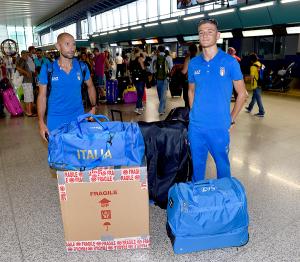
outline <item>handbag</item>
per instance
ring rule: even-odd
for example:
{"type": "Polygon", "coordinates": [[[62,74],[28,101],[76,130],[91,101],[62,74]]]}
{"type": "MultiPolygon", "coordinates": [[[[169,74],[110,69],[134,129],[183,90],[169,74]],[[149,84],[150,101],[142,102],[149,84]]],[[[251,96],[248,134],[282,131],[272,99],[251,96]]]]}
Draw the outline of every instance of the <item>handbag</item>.
{"type": "Polygon", "coordinates": [[[13,83],[15,89],[16,89],[22,85],[23,81],[23,76],[19,74],[20,73],[16,70],[14,74],[13,75],[12,83],[13,83]]]}
{"type": "Polygon", "coordinates": [[[144,141],[141,132],[137,123],[131,122],[110,121],[106,116],[100,115],[85,114],[78,117],[77,120],[63,125],[59,128],[51,132],[49,136],[48,151],[48,162],[50,167],[59,170],[89,170],[97,167],[112,166],[139,166],[143,164],[145,150],[144,141]],[[91,123],[85,119],[91,117],[96,121],[91,123]],[[99,121],[103,118],[104,122],[99,121]]]}
{"type": "Polygon", "coordinates": [[[137,99],[137,93],[136,89],[134,85],[130,85],[124,90],[123,95],[124,104],[125,103],[136,103],[137,99]]]}

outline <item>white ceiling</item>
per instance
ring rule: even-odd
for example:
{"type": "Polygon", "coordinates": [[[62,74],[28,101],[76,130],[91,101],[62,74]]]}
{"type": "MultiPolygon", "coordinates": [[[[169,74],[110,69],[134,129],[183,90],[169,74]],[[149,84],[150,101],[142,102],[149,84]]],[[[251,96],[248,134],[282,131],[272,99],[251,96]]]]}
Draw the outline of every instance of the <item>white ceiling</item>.
{"type": "Polygon", "coordinates": [[[0,25],[5,25],[30,26],[34,26],[40,23],[54,15],[65,8],[78,1],[79,0],[29,0],[25,1],[21,0],[0,0],[0,25]]]}

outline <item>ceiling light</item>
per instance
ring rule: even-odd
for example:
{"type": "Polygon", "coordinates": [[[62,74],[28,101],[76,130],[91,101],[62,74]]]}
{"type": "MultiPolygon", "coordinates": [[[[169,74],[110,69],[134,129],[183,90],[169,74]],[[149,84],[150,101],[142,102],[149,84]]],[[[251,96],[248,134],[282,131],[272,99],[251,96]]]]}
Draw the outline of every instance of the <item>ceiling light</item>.
{"type": "Polygon", "coordinates": [[[162,24],[174,23],[178,22],[178,19],[173,19],[169,20],[161,21],[161,25],[162,24]]]}
{"type": "Polygon", "coordinates": [[[103,32],[105,33],[100,33],[100,36],[107,35],[107,32],[103,32]]]}
{"type": "Polygon", "coordinates": [[[109,45],[112,47],[117,47],[117,43],[113,43],[109,45]]]}
{"type": "Polygon", "coordinates": [[[220,38],[217,40],[217,44],[223,44],[223,40],[224,39],[220,38]]]}
{"type": "Polygon", "coordinates": [[[247,6],[240,8],[240,11],[244,11],[247,10],[260,8],[264,7],[271,6],[275,3],[273,1],[271,2],[261,3],[259,4],[247,6]]]}
{"type": "Polygon", "coordinates": [[[118,30],[120,32],[128,31],[128,28],[126,28],[118,30]]]}
{"type": "Polygon", "coordinates": [[[204,17],[204,14],[198,14],[200,15],[196,15],[183,18],[183,20],[190,20],[204,17]]]}
{"type": "Polygon", "coordinates": [[[92,37],[96,37],[100,35],[98,34],[93,34],[92,37]]]}
{"type": "Polygon", "coordinates": [[[223,14],[230,13],[234,12],[235,10],[233,7],[232,9],[228,9],[214,12],[208,13],[208,16],[212,16],[219,15],[223,14]]]}
{"type": "Polygon", "coordinates": [[[140,40],[136,40],[138,41],[131,41],[132,45],[141,45],[142,43],[142,41],[140,40]]]}
{"type": "Polygon", "coordinates": [[[300,0],[281,0],[282,5],[283,4],[295,2],[299,2],[300,0]]]}
{"type": "Polygon", "coordinates": [[[233,36],[232,32],[221,32],[220,34],[220,38],[233,38],[233,36]]]}
{"type": "Polygon", "coordinates": [[[183,37],[184,41],[198,41],[199,40],[199,36],[197,35],[193,35],[195,36],[185,36],[183,37]]]}
{"type": "Polygon", "coordinates": [[[142,28],[142,26],[134,26],[136,27],[132,27],[129,29],[134,30],[142,28]]]}
{"type": "Polygon", "coordinates": [[[258,30],[252,30],[242,31],[243,36],[245,37],[262,36],[268,36],[273,35],[272,29],[260,29],[258,30]]]}
{"type": "Polygon", "coordinates": [[[172,42],[177,42],[178,41],[176,37],[173,37],[169,38],[163,38],[163,42],[167,43],[172,42]]]}
{"type": "Polygon", "coordinates": [[[144,41],[148,44],[157,44],[158,42],[158,40],[156,39],[147,39],[144,41]]]}
{"type": "Polygon", "coordinates": [[[156,23],[151,23],[143,25],[146,27],[150,27],[158,25],[157,21],[156,23]]]}
{"type": "Polygon", "coordinates": [[[287,27],[286,30],[288,34],[300,34],[300,26],[296,27],[287,27]]]}
{"type": "Polygon", "coordinates": [[[111,31],[107,34],[112,34],[117,33],[117,30],[112,30],[114,31],[111,31]]]}

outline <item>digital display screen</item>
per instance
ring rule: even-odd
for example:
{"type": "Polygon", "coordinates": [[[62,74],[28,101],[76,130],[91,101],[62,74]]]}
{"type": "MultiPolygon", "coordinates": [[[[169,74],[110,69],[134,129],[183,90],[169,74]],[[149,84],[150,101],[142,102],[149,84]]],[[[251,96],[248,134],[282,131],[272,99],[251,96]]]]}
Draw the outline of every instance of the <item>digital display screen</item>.
{"type": "Polygon", "coordinates": [[[215,0],[177,0],[177,8],[180,9],[184,9],[190,7],[196,6],[198,5],[202,5],[209,2],[215,2],[215,0]]]}

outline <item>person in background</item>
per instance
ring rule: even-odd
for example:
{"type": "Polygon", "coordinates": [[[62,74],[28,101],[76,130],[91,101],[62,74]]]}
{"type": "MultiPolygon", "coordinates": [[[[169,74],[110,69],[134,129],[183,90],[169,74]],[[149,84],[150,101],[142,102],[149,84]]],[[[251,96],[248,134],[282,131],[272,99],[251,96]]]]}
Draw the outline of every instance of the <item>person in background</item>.
{"type": "Polygon", "coordinates": [[[8,79],[12,79],[13,73],[13,60],[11,56],[5,55],[3,60],[5,64],[6,70],[6,75],[8,79]]]}
{"type": "Polygon", "coordinates": [[[181,72],[183,74],[184,82],[185,82],[183,86],[183,98],[185,103],[185,107],[188,107],[189,109],[188,89],[188,85],[187,75],[189,62],[190,62],[192,58],[193,58],[197,55],[198,51],[198,49],[197,45],[193,43],[189,47],[189,52],[185,58],[183,68],[181,72]]]}
{"type": "Polygon", "coordinates": [[[20,75],[23,75],[23,81],[22,85],[24,94],[24,102],[26,107],[25,111],[25,115],[29,117],[33,117],[37,116],[37,115],[33,113],[33,104],[34,100],[33,87],[32,81],[33,82],[32,72],[29,68],[28,63],[27,64],[29,53],[25,50],[24,49],[21,53],[21,57],[18,61],[16,65],[16,69],[17,69],[20,75]]]}
{"type": "Polygon", "coordinates": [[[42,138],[47,141],[47,136],[50,132],[64,124],[76,120],[78,116],[84,113],[81,90],[83,81],[86,83],[91,104],[91,108],[90,113],[95,114],[96,104],[96,92],[87,66],[83,63],[81,63],[74,57],[76,48],[76,44],[73,36],[67,33],[60,33],[57,38],[56,48],[60,51],[60,57],[53,62],[53,68],[51,80],[51,89],[48,99],[47,96],[48,72],[46,64],[42,66],[39,78],[38,114],[39,131],[42,138]],[[46,110],[47,106],[47,125],[44,119],[46,110]]]}
{"type": "Polygon", "coordinates": [[[40,73],[41,67],[44,63],[45,64],[50,65],[51,63],[48,58],[47,58],[43,55],[43,51],[40,49],[36,49],[36,57],[34,59],[35,68],[37,76],[40,73]]]}
{"type": "MultiPolygon", "coordinates": [[[[94,48],[93,53],[94,51],[94,70],[96,82],[97,92],[98,92],[100,96],[99,100],[102,102],[105,102],[106,100],[105,91],[105,87],[104,78],[105,72],[104,67],[105,69],[105,63],[107,67],[108,62],[104,53],[102,52],[100,53],[98,48],[94,48]]],[[[98,99],[98,94],[97,96],[97,101],[98,99]]]]}
{"type": "Polygon", "coordinates": [[[158,48],[159,53],[157,57],[153,57],[153,66],[157,81],[157,90],[159,101],[159,107],[158,111],[159,115],[161,115],[165,114],[166,100],[166,94],[168,86],[168,74],[171,70],[173,65],[171,64],[169,60],[166,59],[165,54],[165,47],[161,45],[158,48]]]}
{"type": "Polygon", "coordinates": [[[258,106],[259,110],[259,112],[254,116],[263,117],[264,117],[265,113],[265,111],[263,105],[261,96],[262,90],[261,86],[258,85],[259,74],[259,70],[261,69],[263,65],[261,63],[258,59],[257,55],[253,52],[250,56],[251,65],[250,67],[251,87],[253,91],[251,102],[249,104],[247,108],[246,106],[246,112],[250,113],[252,110],[256,102],[258,106]]]}
{"type": "MultiPolygon", "coordinates": [[[[229,47],[227,51],[227,53],[236,59],[239,64],[241,62],[241,58],[236,55],[236,51],[235,48],[231,47],[229,47]]],[[[234,87],[233,89],[234,101],[236,101],[237,97],[237,93],[234,87]]]]}
{"type": "Polygon", "coordinates": [[[241,70],[238,61],[217,47],[217,41],[220,37],[220,32],[218,32],[218,24],[216,20],[208,18],[200,21],[198,28],[199,40],[202,50],[201,55],[194,57],[190,62],[188,66],[188,72],[189,88],[188,92],[190,109],[190,119],[188,133],[192,156],[194,173],[193,178],[194,182],[205,179],[206,162],[209,151],[215,161],[217,172],[217,177],[219,178],[232,176],[231,175],[229,158],[230,130],[235,123],[238,114],[244,105],[247,94],[241,70]],[[233,85],[238,94],[236,103],[231,111],[230,106],[233,85]]]}
{"type": "Polygon", "coordinates": [[[138,48],[134,50],[134,54],[135,58],[132,62],[132,79],[133,83],[136,88],[137,92],[137,97],[136,108],[134,112],[140,115],[141,115],[144,110],[143,104],[142,101],[144,94],[145,83],[146,73],[144,63],[144,56],[140,49],[138,48]]]}
{"type": "Polygon", "coordinates": [[[122,57],[119,53],[116,53],[116,57],[115,60],[117,68],[116,69],[116,75],[117,79],[119,77],[123,77],[124,75],[123,65],[124,61],[122,57]]]}

